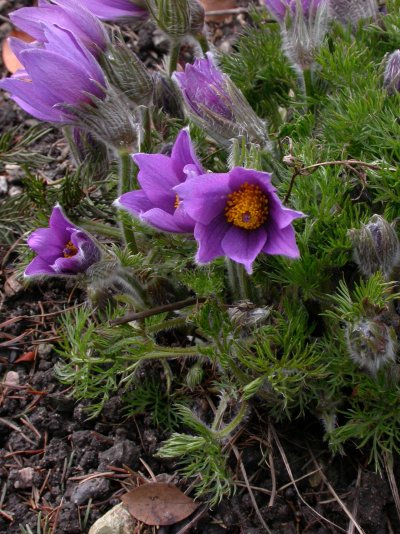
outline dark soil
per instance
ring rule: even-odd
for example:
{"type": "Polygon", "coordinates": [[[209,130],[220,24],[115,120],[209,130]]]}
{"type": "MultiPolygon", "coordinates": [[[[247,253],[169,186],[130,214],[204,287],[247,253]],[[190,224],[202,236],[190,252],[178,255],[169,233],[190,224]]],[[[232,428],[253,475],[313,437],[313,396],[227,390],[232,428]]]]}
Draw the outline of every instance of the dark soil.
{"type": "MultiPolygon", "coordinates": [[[[0,248],[0,431],[0,533],[21,533],[21,526],[38,533],[37,524],[47,525],[46,533],[67,534],[86,533],[95,520],[120,501],[119,497],[140,477],[139,472],[150,478],[145,462],[155,475],[175,474],[175,464],[154,458],[154,453],[166,437],[147,416],[125,419],[121,418],[121,399],[117,396],[110,399],[100,417],[88,421],[85,403],[74,402],[69,392],[54,376],[54,367],[59,358],[54,348],[57,342],[57,324],[64,310],[82,302],[84,297],[74,284],[55,281],[25,287],[15,279],[14,246],[0,248]]],[[[265,531],[259,516],[267,523],[272,533],[277,534],[357,532],[344,507],[355,517],[366,534],[392,534],[400,531],[400,525],[390,487],[385,476],[379,476],[363,466],[367,464],[357,451],[348,450],[346,456],[332,458],[322,440],[323,430],[315,421],[302,420],[273,430],[266,414],[258,414],[254,406],[253,415],[231,443],[231,467],[238,484],[236,495],[230,500],[225,500],[214,510],[201,508],[196,521],[185,531],[184,523],[158,529],[160,533],[188,532],[209,534],[228,533],[257,534],[265,531]],[[241,457],[238,463],[233,451],[234,444],[241,457]]],[[[55,130],[34,149],[53,156],[54,161],[42,170],[46,179],[53,180],[63,175],[70,162],[60,134],[55,130]]],[[[148,25],[132,31],[134,45],[142,58],[151,66],[157,65],[166,50],[166,44],[148,25]]],[[[7,98],[4,93],[0,93],[0,122],[2,131],[19,124],[24,128],[35,123],[7,98]]],[[[240,15],[225,22],[209,24],[216,41],[227,51],[246,18],[240,15]]],[[[0,195],[18,195],[22,186],[16,169],[6,169],[6,188],[0,195]]],[[[2,15],[31,1],[8,2],[0,0],[2,15]]],[[[0,23],[0,38],[8,32],[9,24],[0,23]]],[[[189,484],[176,480],[183,490],[189,484]]],[[[140,532],[154,532],[152,526],[140,532]]]]}

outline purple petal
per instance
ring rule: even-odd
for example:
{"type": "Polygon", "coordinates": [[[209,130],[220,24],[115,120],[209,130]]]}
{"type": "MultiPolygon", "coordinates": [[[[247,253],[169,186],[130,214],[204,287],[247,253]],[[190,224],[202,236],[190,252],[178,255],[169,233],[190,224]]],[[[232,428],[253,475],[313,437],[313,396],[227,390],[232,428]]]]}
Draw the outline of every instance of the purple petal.
{"type": "Polygon", "coordinates": [[[199,223],[196,224],[194,232],[194,236],[199,245],[196,257],[196,261],[199,263],[207,263],[216,258],[224,255],[224,252],[222,248],[221,243],[230,226],[227,222],[224,215],[220,215],[212,221],[207,226],[199,223]]]}
{"type": "Polygon", "coordinates": [[[78,228],[64,215],[61,207],[57,204],[53,209],[49,221],[49,225],[51,229],[55,232],[61,242],[65,245],[71,238],[71,231],[78,228]]]}
{"type": "Polygon", "coordinates": [[[47,275],[45,274],[53,275],[55,274],[54,270],[49,266],[47,262],[40,257],[35,257],[29,264],[25,270],[24,276],[28,277],[42,275],[47,275]]]}
{"type": "Polygon", "coordinates": [[[44,260],[49,263],[52,263],[62,252],[67,241],[62,240],[54,230],[50,228],[39,228],[32,233],[27,240],[28,246],[38,254],[44,260]]]}
{"type": "Polygon", "coordinates": [[[101,19],[110,20],[123,17],[144,17],[148,12],[143,8],[135,5],[134,0],[81,0],[82,5],[101,19]]]}
{"type": "Polygon", "coordinates": [[[179,198],[183,203],[183,207],[190,217],[203,225],[207,225],[220,214],[224,212],[226,205],[227,197],[230,192],[229,183],[229,173],[213,173],[193,178],[174,188],[174,191],[178,194],[179,198]]]}
{"type": "Polygon", "coordinates": [[[130,212],[136,216],[153,208],[153,204],[149,200],[144,192],[140,190],[124,193],[113,203],[116,207],[124,209],[130,212]]]}
{"type": "Polygon", "coordinates": [[[179,224],[179,219],[172,215],[158,208],[154,208],[141,214],[141,219],[152,226],[160,230],[168,232],[179,233],[184,233],[191,232],[194,227],[194,221],[189,226],[189,230],[179,224]]]}
{"type": "Polygon", "coordinates": [[[194,148],[192,144],[188,130],[186,128],[181,130],[177,137],[173,147],[171,157],[176,175],[181,183],[186,180],[186,175],[184,171],[185,167],[189,165],[194,165],[190,167],[192,177],[194,174],[194,168],[197,170],[197,175],[204,174],[204,171],[196,156],[194,148]]]}
{"type": "Polygon", "coordinates": [[[172,161],[168,156],[157,154],[139,154],[134,155],[134,160],[138,165],[140,170],[138,174],[138,180],[149,201],[153,203],[154,207],[158,207],[172,214],[174,210],[175,199],[176,195],[172,188],[180,183],[176,175],[172,161]]]}
{"type": "Polygon", "coordinates": [[[259,185],[262,190],[268,195],[276,191],[276,189],[272,186],[271,181],[271,174],[266,172],[259,171],[252,169],[247,169],[240,167],[235,167],[229,173],[230,177],[229,186],[231,191],[235,191],[239,190],[241,186],[245,183],[259,185]]]}
{"type": "Polygon", "coordinates": [[[294,229],[291,225],[281,229],[271,224],[268,228],[268,239],[262,250],[264,253],[272,255],[283,255],[292,258],[300,258],[300,253],[296,241],[294,229]]]}
{"type": "Polygon", "coordinates": [[[101,253],[98,247],[91,237],[81,230],[77,228],[71,235],[71,242],[78,250],[77,256],[79,255],[81,259],[81,267],[84,271],[91,265],[101,259],[101,253]]]}
{"type": "Polygon", "coordinates": [[[252,270],[252,263],[263,248],[267,239],[267,232],[265,228],[261,227],[255,230],[248,230],[236,227],[237,226],[231,226],[222,241],[221,245],[225,255],[235,261],[244,265],[248,273],[251,274],[252,270]]]}
{"type": "Polygon", "coordinates": [[[292,223],[296,219],[301,218],[306,216],[302,212],[296,211],[289,208],[285,208],[276,194],[274,194],[269,196],[269,217],[278,228],[282,229],[286,227],[292,223]]]}

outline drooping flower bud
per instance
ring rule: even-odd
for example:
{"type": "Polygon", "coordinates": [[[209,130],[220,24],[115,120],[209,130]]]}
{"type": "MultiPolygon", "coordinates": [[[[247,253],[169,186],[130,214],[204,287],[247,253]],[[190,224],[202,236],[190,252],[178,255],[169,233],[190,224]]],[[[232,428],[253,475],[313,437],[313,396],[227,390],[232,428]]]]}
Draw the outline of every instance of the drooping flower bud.
{"type": "Polygon", "coordinates": [[[154,89],[153,100],[155,107],[162,110],[166,113],[181,120],[185,119],[184,118],[183,103],[178,89],[172,81],[170,77],[166,76],[161,73],[156,73],[154,79],[154,89]]]}
{"type": "Polygon", "coordinates": [[[132,51],[121,41],[109,47],[107,51],[101,59],[102,65],[109,81],[118,88],[131,100],[138,105],[149,105],[152,99],[153,87],[153,78],[137,55],[132,51]]]}
{"type": "Polygon", "coordinates": [[[183,96],[190,118],[222,144],[227,144],[233,138],[242,135],[248,140],[264,146],[268,146],[268,138],[265,124],[255,113],[240,91],[229,78],[217,68],[211,53],[207,53],[205,58],[195,60],[194,64],[187,64],[184,72],[175,72],[173,76],[183,96]]]}
{"type": "Polygon", "coordinates": [[[350,25],[355,28],[359,22],[359,21],[371,18],[375,19],[378,14],[378,6],[376,0],[330,0],[330,5],[332,17],[345,25],[350,25]]]}
{"type": "Polygon", "coordinates": [[[270,315],[271,308],[265,307],[257,307],[249,301],[239,301],[234,307],[228,308],[228,315],[233,324],[238,327],[245,330],[250,330],[255,327],[265,323],[265,322],[270,315]]]}
{"type": "Polygon", "coordinates": [[[86,272],[89,267],[101,260],[101,251],[91,236],[75,225],[65,216],[58,203],[53,209],[49,222],[49,228],[39,228],[28,237],[28,246],[37,253],[37,257],[34,258],[25,270],[24,277],[49,276],[68,276],[86,272]]]}
{"type": "Polygon", "coordinates": [[[396,92],[400,92],[400,48],[388,56],[384,75],[384,84],[389,94],[393,94],[396,92]]]}
{"type": "Polygon", "coordinates": [[[354,253],[354,260],[357,264],[362,274],[368,277],[380,270],[388,281],[394,269],[398,264],[400,260],[400,245],[398,237],[393,224],[388,223],[382,216],[374,214],[366,225],[362,225],[362,229],[351,229],[348,233],[350,239],[353,245],[354,253]]]}
{"type": "Polygon", "coordinates": [[[179,39],[190,32],[191,26],[191,5],[189,0],[147,0],[147,6],[151,16],[158,27],[161,30],[171,38],[180,40],[179,39]]]}
{"type": "Polygon", "coordinates": [[[393,328],[384,323],[380,317],[370,318],[371,319],[363,318],[356,323],[347,325],[346,330],[346,340],[350,356],[357,365],[366,370],[375,376],[379,370],[384,366],[395,361],[396,355],[396,336],[393,328]]]}

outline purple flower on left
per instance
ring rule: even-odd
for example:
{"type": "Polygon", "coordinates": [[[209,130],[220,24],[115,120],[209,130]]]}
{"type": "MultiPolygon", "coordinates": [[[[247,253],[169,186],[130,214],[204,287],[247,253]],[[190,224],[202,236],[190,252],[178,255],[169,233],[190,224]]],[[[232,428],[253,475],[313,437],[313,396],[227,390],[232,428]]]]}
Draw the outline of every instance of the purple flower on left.
{"type": "Polygon", "coordinates": [[[142,18],[147,16],[148,12],[145,7],[146,3],[145,0],[81,0],[81,4],[98,17],[105,20],[111,20],[129,17],[142,18]]]}
{"type": "Polygon", "coordinates": [[[101,68],[95,58],[85,47],[80,40],[69,31],[51,25],[42,27],[45,40],[42,44],[28,44],[16,39],[10,39],[12,49],[23,66],[24,70],[17,71],[13,76],[0,81],[0,87],[11,94],[11,98],[27,112],[40,120],[66,124],[76,122],[73,112],[63,108],[63,104],[76,107],[92,103],[91,95],[103,99],[106,82],[101,68]]]}
{"type": "Polygon", "coordinates": [[[10,18],[14,25],[28,34],[41,43],[46,42],[47,38],[45,32],[46,27],[53,26],[69,31],[77,38],[93,53],[97,55],[99,51],[105,50],[109,41],[107,33],[103,25],[100,20],[75,0],[53,0],[53,4],[46,0],[41,0],[38,7],[27,7],[19,9],[10,13],[10,18]]]}
{"type": "Polygon", "coordinates": [[[24,274],[27,277],[31,277],[43,275],[74,275],[85,272],[91,265],[97,262],[101,259],[101,254],[100,250],[91,237],[85,232],[71,222],[64,214],[58,203],[53,209],[49,222],[49,228],[39,228],[30,235],[27,242],[30,248],[37,253],[37,257],[35,257],[27,267],[24,274]]]}

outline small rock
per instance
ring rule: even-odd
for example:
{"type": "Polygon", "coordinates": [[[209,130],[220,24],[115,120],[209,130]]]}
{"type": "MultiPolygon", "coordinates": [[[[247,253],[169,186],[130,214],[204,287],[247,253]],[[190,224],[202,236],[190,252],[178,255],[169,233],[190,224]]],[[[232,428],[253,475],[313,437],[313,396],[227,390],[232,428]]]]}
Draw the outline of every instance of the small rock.
{"type": "Polygon", "coordinates": [[[114,446],[108,449],[103,452],[99,453],[99,457],[100,463],[99,470],[104,469],[109,465],[120,467],[124,464],[134,469],[138,468],[138,463],[141,450],[140,447],[136,446],[131,440],[123,439],[117,442],[114,446]]]}
{"type": "Polygon", "coordinates": [[[17,186],[11,186],[8,193],[10,197],[16,196],[21,194],[23,189],[17,186]]]}
{"type": "Polygon", "coordinates": [[[6,172],[8,176],[8,180],[12,183],[19,182],[24,176],[24,172],[22,168],[18,165],[14,164],[6,164],[5,167],[6,172]]]}
{"type": "Polygon", "coordinates": [[[0,178],[0,196],[2,195],[6,195],[8,190],[8,185],[6,177],[3,175],[1,175],[0,178]]]}
{"type": "Polygon", "coordinates": [[[86,481],[76,486],[72,492],[71,497],[71,502],[77,505],[81,505],[87,502],[91,499],[102,498],[106,496],[109,491],[110,487],[110,480],[103,478],[95,478],[86,481]]]}
{"type": "Polygon", "coordinates": [[[19,293],[23,288],[22,284],[17,280],[16,274],[12,274],[11,276],[6,279],[4,286],[4,292],[7,298],[15,295],[19,293]]]}
{"type": "Polygon", "coordinates": [[[33,481],[34,469],[31,467],[27,467],[18,471],[16,478],[14,482],[14,487],[17,489],[23,489],[32,487],[33,481]]]}
{"type": "Polygon", "coordinates": [[[136,526],[136,522],[124,505],[121,503],[114,507],[94,523],[90,529],[88,534],[131,534],[134,530],[136,526]]]}
{"type": "Polygon", "coordinates": [[[19,385],[19,376],[17,372],[13,371],[10,371],[6,373],[5,378],[5,382],[8,384],[15,386],[19,385]]]}

